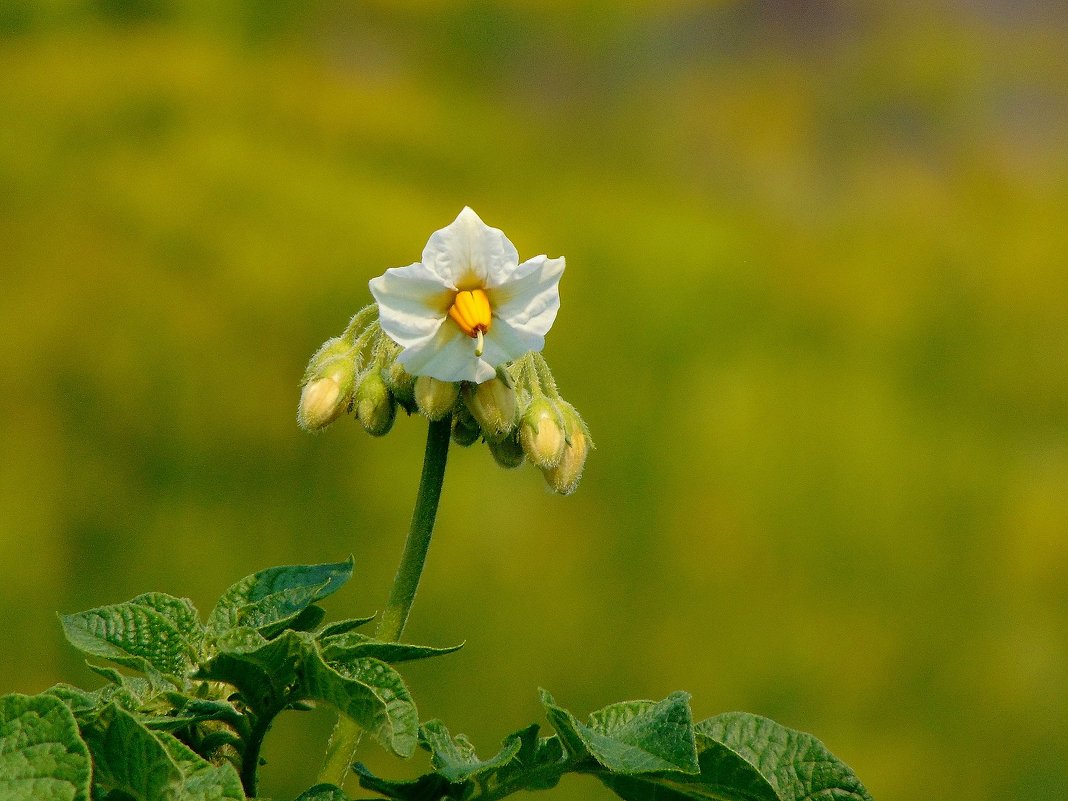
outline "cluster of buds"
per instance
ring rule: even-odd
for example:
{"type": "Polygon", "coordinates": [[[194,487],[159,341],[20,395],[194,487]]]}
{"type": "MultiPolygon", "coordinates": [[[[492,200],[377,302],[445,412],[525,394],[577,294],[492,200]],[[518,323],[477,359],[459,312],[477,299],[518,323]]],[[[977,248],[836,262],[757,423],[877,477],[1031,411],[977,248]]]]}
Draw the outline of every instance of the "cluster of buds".
{"type": "Polygon", "coordinates": [[[358,312],[341,336],[330,339],[313,356],[304,375],[298,415],[299,424],[308,431],[320,430],[350,411],[370,435],[382,436],[391,430],[399,404],[408,414],[417,413],[432,421],[451,419],[452,441],[464,448],[484,441],[496,462],[504,468],[515,468],[528,461],[540,470],[551,490],[567,496],[577,489],[589,450],[593,447],[588,428],[576,409],[560,396],[556,383],[541,353],[531,351],[512,362],[498,366],[495,376],[480,383],[468,381],[444,381],[428,376],[412,376],[396,359],[402,349],[383,333],[377,319],[377,307],[373,304],[358,312]]]}

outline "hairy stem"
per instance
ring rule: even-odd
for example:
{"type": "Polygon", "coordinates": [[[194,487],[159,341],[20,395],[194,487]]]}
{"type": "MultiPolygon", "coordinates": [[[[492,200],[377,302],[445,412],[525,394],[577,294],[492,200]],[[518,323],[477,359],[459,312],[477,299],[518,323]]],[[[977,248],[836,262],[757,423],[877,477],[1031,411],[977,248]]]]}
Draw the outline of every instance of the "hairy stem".
{"type": "MultiPolygon", "coordinates": [[[[376,638],[385,641],[399,641],[413,603],[429,547],[443,482],[451,433],[451,415],[429,423],[423,468],[408,536],[387,604],[380,618],[376,631],[376,638]]],[[[330,740],[324,765],[319,777],[320,781],[342,786],[349,773],[362,731],[355,722],[344,716],[340,716],[330,740]]]]}

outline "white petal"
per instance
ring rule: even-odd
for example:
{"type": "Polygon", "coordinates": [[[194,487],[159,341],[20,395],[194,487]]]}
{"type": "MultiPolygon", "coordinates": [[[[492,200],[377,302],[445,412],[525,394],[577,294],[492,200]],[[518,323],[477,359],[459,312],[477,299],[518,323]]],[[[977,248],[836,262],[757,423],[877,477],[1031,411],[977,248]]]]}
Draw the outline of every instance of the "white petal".
{"type": "Polygon", "coordinates": [[[432,234],[422,254],[422,262],[452,288],[464,290],[497,286],[507,281],[518,266],[518,252],[501,230],[486,226],[474,211],[465,206],[454,222],[432,234]]]}
{"type": "Polygon", "coordinates": [[[554,322],[560,305],[559,282],[565,267],[565,258],[549,259],[542,254],[519,265],[507,283],[487,293],[494,313],[494,327],[498,320],[504,320],[513,328],[531,335],[537,335],[543,338],[554,322]]]}
{"type": "Polygon", "coordinates": [[[481,382],[495,375],[495,368],[483,358],[475,357],[475,340],[465,334],[455,325],[448,323],[442,325],[435,335],[417,344],[405,348],[397,359],[412,375],[425,375],[444,381],[458,381],[463,380],[481,382]]]}
{"type": "Polygon", "coordinates": [[[484,346],[483,359],[490,364],[497,365],[515,360],[530,351],[540,351],[544,346],[544,335],[530,329],[512,325],[505,319],[495,319],[490,329],[484,336],[484,346]]]}
{"type": "Polygon", "coordinates": [[[454,294],[452,289],[444,285],[440,277],[419,262],[405,267],[390,268],[383,275],[369,281],[371,292],[379,306],[379,315],[383,331],[401,346],[407,347],[431,337],[437,332],[446,316],[454,294]]]}

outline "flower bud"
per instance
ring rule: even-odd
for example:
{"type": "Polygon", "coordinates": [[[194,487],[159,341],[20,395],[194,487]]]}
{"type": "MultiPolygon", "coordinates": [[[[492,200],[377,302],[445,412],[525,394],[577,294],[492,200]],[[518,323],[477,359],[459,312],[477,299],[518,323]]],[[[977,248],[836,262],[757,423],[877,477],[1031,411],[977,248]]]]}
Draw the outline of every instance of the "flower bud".
{"type": "Polygon", "coordinates": [[[305,374],[297,416],[298,424],[307,431],[314,431],[324,428],[348,410],[351,404],[355,377],[355,356],[350,345],[336,338],[327,341],[311,359],[305,374]]]}
{"type": "Polygon", "coordinates": [[[464,404],[457,407],[454,417],[452,433],[452,440],[457,444],[463,447],[467,447],[475,443],[481,435],[481,429],[464,404]]]}
{"type": "Polygon", "coordinates": [[[357,417],[367,432],[373,436],[384,436],[392,428],[396,415],[396,404],[378,368],[372,368],[363,377],[356,390],[354,404],[357,417]]]}
{"type": "Polygon", "coordinates": [[[415,401],[414,389],[416,378],[409,373],[400,363],[393,361],[383,372],[383,379],[397,401],[409,415],[418,410],[415,401]]]}
{"type": "Polygon", "coordinates": [[[556,492],[563,495],[569,495],[577,489],[591,444],[587,427],[582,419],[570,404],[561,402],[561,409],[567,434],[567,443],[559,462],[556,466],[543,470],[543,474],[549,486],[556,492]]]}
{"type": "Polygon", "coordinates": [[[491,440],[486,443],[494,459],[502,468],[511,469],[519,467],[524,461],[524,453],[517,436],[513,434],[496,441],[491,440]]]}
{"type": "Polygon", "coordinates": [[[499,378],[494,378],[479,384],[464,384],[463,396],[465,404],[481,427],[484,436],[490,441],[499,440],[512,431],[515,426],[517,407],[515,390],[499,378]]]}
{"type": "Polygon", "coordinates": [[[539,468],[546,469],[555,467],[560,461],[566,447],[566,443],[561,424],[561,415],[550,400],[543,398],[533,401],[522,416],[519,428],[520,443],[528,459],[539,468]]]}
{"type": "Polygon", "coordinates": [[[414,391],[415,401],[419,411],[430,420],[435,421],[443,418],[451,412],[457,401],[459,391],[457,383],[443,381],[427,376],[420,376],[415,380],[414,391]]]}

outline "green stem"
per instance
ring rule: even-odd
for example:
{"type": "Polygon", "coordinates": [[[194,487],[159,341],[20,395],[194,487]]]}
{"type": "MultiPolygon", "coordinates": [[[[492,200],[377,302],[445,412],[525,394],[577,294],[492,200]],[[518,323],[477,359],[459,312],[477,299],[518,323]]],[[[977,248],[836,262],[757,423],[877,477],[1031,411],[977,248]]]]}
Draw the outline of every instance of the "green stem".
{"type": "MultiPolygon", "coordinates": [[[[402,633],[416,593],[430,543],[443,482],[451,434],[451,415],[429,423],[423,467],[417,497],[408,535],[386,607],[379,620],[375,638],[384,641],[398,641],[402,633]]],[[[324,765],[319,777],[320,781],[342,786],[349,773],[362,731],[354,721],[342,715],[331,737],[324,765]]]]}
{"type": "Polygon", "coordinates": [[[241,780],[246,796],[253,799],[257,793],[257,778],[262,744],[274,718],[277,713],[264,713],[252,728],[246,740],[242,757],[241,780]]]}

